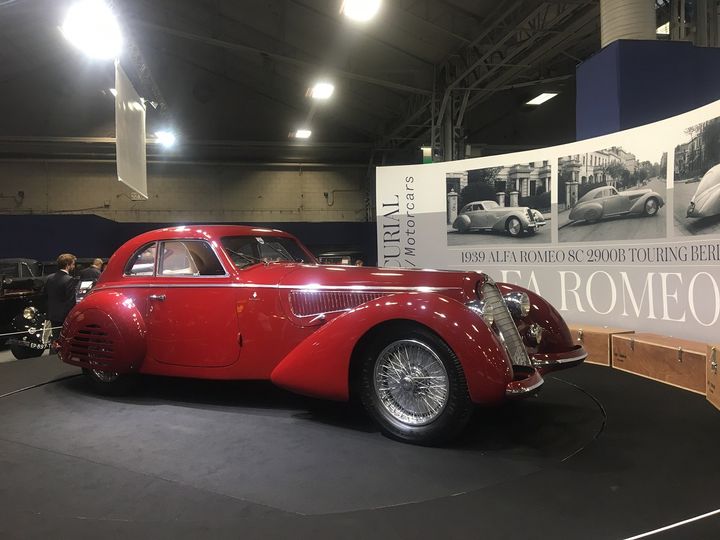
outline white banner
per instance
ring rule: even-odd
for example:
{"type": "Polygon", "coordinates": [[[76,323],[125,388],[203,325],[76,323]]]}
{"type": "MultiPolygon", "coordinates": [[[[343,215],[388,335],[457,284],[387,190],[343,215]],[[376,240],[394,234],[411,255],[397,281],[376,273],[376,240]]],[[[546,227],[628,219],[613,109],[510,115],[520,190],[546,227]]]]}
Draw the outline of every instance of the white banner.
{"type": "Polygon", "coordinates": [[[716,340],[720,323],[720,101],[688,113],[634,129],[574,143],[518,153],[431,164],[377,168],[378,265],[384,267],[406,267],[485,271],[496,280],[520,284],[548,298],[571,323],[617,326],[705,341],[716,340]]]}
{"type": "Polygon", "coordinates": [[[115,62],[116,78],[116,152],[118,180],[140,195],[143,199],[147,199],[146,132],[146,113],[145,104],[122,69],[118,61],[115,62]]]}

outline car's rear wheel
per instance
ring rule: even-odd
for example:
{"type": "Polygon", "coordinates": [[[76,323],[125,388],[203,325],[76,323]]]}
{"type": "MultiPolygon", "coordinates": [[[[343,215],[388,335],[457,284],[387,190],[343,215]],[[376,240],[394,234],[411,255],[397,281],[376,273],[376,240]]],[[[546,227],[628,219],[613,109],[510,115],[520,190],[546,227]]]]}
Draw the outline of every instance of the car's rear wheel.
{"type": "Polygon", "coordinates": [[[99,394],[116,396],[129,394],[136,388],[137,382],[137,376],[126,374],[120,374],[116,372],[99,370],[95,369],[83,368],[83,374],[93,390],[99,394]]]}
{"type": "Polygon", "coordinates": [[[40,349],[22,346],[20,345],[11,345],[10,349],[14,357],[19,360],[40,357],[43,353],[45,349],[40,349]]]}
{"type": "Polygon", "coordinates": [[[644,214],[649,217],[655,216],[659,210],[659,204],[657,198],[650,198],[645,202],[644,209],[644,214]]]}
{"type": "Polygon", "coordinates": [[[386,435],[405,442],[423,445],[435,445],[449,441],[465,427],[473,410],[462,366],[454,353],[440,338],[430,331],[420,327],[405,326],[394,328],[378,336],[365,351],[360,378],[360,397],[365,408],[386,435]]]}
{"type": "Polygon", "coordinates": [[[589,223],[593,223],[599,220],[602,216],[601,217],[601,212],[597,210],[588,210],[585,215],[585,221],[589,223]]]}
{"type": "Polygon", "coordinates": [[[521,222],[517,217],[512,217],[507,220],[506,225],[506,229],[509,235],[513,237],[516,237],[521,235],[523,231],[521,222]]]}

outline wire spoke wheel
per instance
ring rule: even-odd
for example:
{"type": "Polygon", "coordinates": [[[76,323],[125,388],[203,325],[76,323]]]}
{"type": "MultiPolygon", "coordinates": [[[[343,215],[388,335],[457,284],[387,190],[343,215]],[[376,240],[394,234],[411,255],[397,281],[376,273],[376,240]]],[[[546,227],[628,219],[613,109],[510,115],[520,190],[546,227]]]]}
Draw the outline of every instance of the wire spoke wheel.
{"type": "Polygon", "coordinates": [[[397,421],[410,426],[422,426],[431,423],[441,415],[448,402],[450,391],[450,382],[445,366],[437,354],[428,346],[418,341],[405,339],[392,342],[380,352],[375,365],[373,379],[375,392],[384,411],[397,421]]]}

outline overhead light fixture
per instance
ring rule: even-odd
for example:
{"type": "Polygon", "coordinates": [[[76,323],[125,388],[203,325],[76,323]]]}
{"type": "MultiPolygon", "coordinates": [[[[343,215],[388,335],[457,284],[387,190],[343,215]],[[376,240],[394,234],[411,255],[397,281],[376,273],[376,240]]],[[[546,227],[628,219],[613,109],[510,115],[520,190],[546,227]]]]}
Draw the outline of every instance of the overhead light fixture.
{"type": "Polygon", "coordinates": [[[81,0],[70,6],[60,30],[65,38],[91,58],[102,59],[115,59],[120,55],[122,44],[122,38],[119,26],[115,17],[109,6],[101,0],[81,0]]]}
{"type": "Polygon", "coordinates": [[[669,21],[662,25],[658,27],[657,26],[656,33],[658,35],[668,35],[670,34],[670,30],[669,21]]]}
{"type": "Polygon", "coordinates": [[[114,88],[110,88],[109,91],[112,95],[113,97],[117,97],[117,90],[114,88]]]}
{"type": "Polygon", "coordinates": [[[373,18],[379,11],[381,4],[381,0],[344,0],[340,12],[350,19],[361,22],[366,22],[373,18]]]}
{"type": "Polygon", "coordinates": [[[540,105],[553,98],[559,94],[556,93],[542,93],[525,104],[530,105],[540,105]]]}
{"type": "Polygon", "coordinates": [[[327,100],[333,95],[335,87],[332,83],[322,81],[317,83],[309,90],[309,94],[313,99],[322,100],[327,100]]]}
{"type": "Polygon", "coordinates": [[[295,138],[300,139],[309,139],[312,133],[312,131],[308,129],[298,129],[295,133],[295,138]]]}
{"type": "Polygon", "coordinates": [[[174,146],[176,142],[176,135],[171,131],[162,130],[155,132],[155,135],[158,143],[165,148],[170,148],[174,146]]]}

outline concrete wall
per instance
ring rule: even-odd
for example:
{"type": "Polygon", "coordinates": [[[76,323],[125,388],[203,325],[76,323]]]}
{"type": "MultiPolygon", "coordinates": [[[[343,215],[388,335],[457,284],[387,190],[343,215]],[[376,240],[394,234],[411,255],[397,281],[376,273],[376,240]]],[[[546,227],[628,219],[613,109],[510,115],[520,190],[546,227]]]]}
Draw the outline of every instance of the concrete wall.
{"type": "Polygon", "coordinates": [[[68,163],[47,161],[21,162],[0,162],[0,213],[25,214],[90,213],[121,222],[282,222],[366,221],[367,193],[366,170],[352,168],[329,170],[264,170],[230,165],[148,164],[148,181],[149,201],[132,201],[125,186],[117,181],[114,163],[68,163]],[[10,197],[24,191],[22,200],[10,197]]]}

